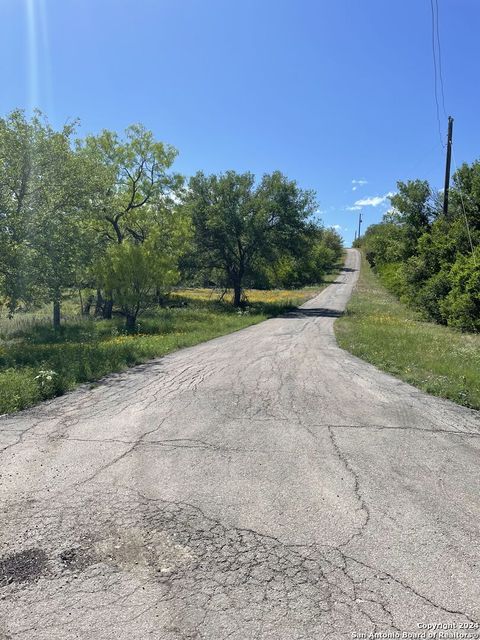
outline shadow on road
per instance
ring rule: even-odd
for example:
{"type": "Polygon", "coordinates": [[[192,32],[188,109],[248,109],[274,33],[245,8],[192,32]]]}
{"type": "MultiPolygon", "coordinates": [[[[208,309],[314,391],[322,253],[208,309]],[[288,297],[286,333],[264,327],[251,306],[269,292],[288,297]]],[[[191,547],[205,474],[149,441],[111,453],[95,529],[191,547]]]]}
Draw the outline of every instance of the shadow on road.
{"type": "Polygon", "coordinates": [[[279,317],[286,318],[295,318],[318,317],[328,317],[337,318],[342,316],[343,312],[338,310],[323,308],[312,308],[300,309],[300,308],[279,317]]]}

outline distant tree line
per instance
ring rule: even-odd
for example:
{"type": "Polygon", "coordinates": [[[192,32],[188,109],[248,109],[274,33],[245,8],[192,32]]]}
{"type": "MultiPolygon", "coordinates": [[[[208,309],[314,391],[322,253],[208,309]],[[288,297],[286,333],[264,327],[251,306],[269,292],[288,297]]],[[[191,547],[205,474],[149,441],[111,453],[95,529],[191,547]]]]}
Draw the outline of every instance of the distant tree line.
{"type": "Polygon", "coordinates": [[[304,190],[277,170],[257,181],[251,173],[239,174],[233,171],[209,176],[199,172],[188,181],[172,170],[177,150],[155,139],[152,133],[139,124],[128,127],[123,136],[108,130],[78,140],[76,121],[56,131],[39,111],[29,118],[19,109],[0,119],[0,301],[12,314],[21,309],[52,303],[54,327],[60,326],[62,298],[66,291],[77,291],[81,297],[83,314],[111,318],[113,313],[124,315],[127,329],[134,329],[139,313],[152,305],[161,304],[169,290],[179,284],[219,286],[233,289],[233,305],[243,305],[245,287],[297,287],[318,282],[341,256],[342,244],[339,235],[313,218],[317,207],[314,192],[304,190]]]}
{"type": "Polygon", "coordinates": [[[467,331],[480,332],[480,161],[469,164],[463,164],[454,175],[450,195],[448,215],[443,214],[443,194],[436,194],[426,181],[417,180],[398,183],[398,191],[391,199],[392,208],[380,224],[370,226],[357,244],[363,246],[368,261],[380,276],[383,283],[403,301],[422,312],[426,318],[467,331]]]}

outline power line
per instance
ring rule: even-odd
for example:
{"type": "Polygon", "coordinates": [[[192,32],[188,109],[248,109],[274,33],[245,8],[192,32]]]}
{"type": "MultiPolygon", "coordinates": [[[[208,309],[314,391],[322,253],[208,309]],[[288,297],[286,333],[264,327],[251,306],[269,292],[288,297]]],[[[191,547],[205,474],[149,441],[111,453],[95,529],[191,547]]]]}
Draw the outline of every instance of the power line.
{"type": "Polygon", "coordinates": [[[436,32],[436,25],[438,25],[435,15],[434,3],[433,0],[430,0],[431,12],[431,37],[432,51],[434,70],[434,90],[436,109],[437,122],[438,126],[438,131],[440,142],[443,148],[445,147],[442,136],[441,129],[440,114],[440,110],[438,96],[438,80],[437,61],[435,39],[436,32]]]}
{"type": "MultiPolygon", "coordinates": [[[[439,29],[439,13],[438,0],[430,0],[432,37],[431,36],[432,51],[434,70],[434,87],[436,110],[438,129],[441,146],[445,149],[445,144],[442,137],[440,119],[440,112],[438,94],[438,79],[440,80],[441,98],[444,116],[449,119],[449,130],[447,156],[447,169],[445,187],[448,208],[449,158],[450,150],[456,174],[458,175],[458,167],[456,163],[454,150],[451,135],[451,128],[452,118],[448,117],[445,105],[445,98],[442,66],[441,43],[439,29]],[[437,54],[438,56],[438,69],[437,66],[437,54]]],[[[475,266],[477,264],[474,247],[463,196],[461,180],[458,184],[458,190],[470,248],[475,266]]]]}
{"type": "Polygon", "coordinates": [[[442,68],[442,64],[441,45],[439,31],[439,17],[438,0],[435,0],[436,12],[436,35],[438,54],[438,66],[440,83],[442,100],[442,106],[445,118],[447,115],[447,111],[446,113],[445,103],[444,86],[442,68]]]}

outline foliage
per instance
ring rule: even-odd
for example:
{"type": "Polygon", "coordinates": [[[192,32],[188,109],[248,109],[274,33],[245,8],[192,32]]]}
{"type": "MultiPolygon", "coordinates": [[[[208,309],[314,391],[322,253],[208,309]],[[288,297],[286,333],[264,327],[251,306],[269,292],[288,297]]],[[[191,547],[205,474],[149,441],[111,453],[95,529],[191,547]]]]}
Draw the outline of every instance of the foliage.
{"type": "Polygon", "coordinates": [[[370,226],[362,239],[358,239],[357,244],[363,247],[368,261],[374,267],[378,265],[392,263],[400,262],[403,254],[402,245],[403,236],[401,227],[395,223],[386,221],[380,224],[370,226]]]}
{"type": "Polygon", "coordinates": [[[326,230],[311,218],[316,206],[314,193],[303,189],[277,171],[257,181],[251,173],[238,174],[232,171],[212,177],[197,172],[186,190],[183,177],[171,170],[178,151],[172,146],[157,140],[151,131],[139,124],[128,126],[123,135],[108,130],[76,140],[76,121],[56,131],[39,111],[30,120],[18,109],[0,120],[0,302],[7,305],[11,314],[20,309],[36,308],[47,302],[53,305],[53,323],[57,331],[61,329],[61,306],[67,291],[79,291],[83,314],[110,319],[116,313],[124,316],[128,331],[134,330],[138,315],[152,305],[162,304],[170,287],[180,280],[197,284],[216,284],[233,287],[235,307],[241,304],[244,284],[265,287],[297,286],[321,281],[324,274],[335,264],[341,253],[341,238],[332,230],[326,230]]]}
{"type": "MultiPolygon", "coordinates": [[[[132,269],[131,252],[137,252],[139,256],[149,255],[149,263],[156,275],[157,283],[170,280],[171,267],[190,236],[189,223],[182,214],[177,200],[183,184],[181,176],[167,172],[177,154],[173,147],[155,141],[153,134],[140,125],[128,126],[123,139],[113,132],[104,131],[98,136],[75,141],[76,122],[56,132],[38,111],[29,121],[21,111],[16,111],[0,121],[0,293],[12,313],[21,305],[38,305],[47,300],[54,304],[54,325],[60,327],[60,302],[66,289],[89,287],[97,292],[97,307],[110,315],[115,302],[112,297],[113,288],[121,298],[116,303],[120,312],[125,312],[126,268],[121,271],[123,280],[114,287],[105,276],[105,264],[116,253],[115,269],[119,272],[118,258],[124,257],[132,269]],[[137,244],[150,243],[149,248],[116,250],[110,248],[125,241],[137,244]],[[161,278],[157,270],[168,252],[170,257],[165,274],[161,278]],[[101,290],[107,279],[110,288],[101,290]]],[[[131,321],[132,314],[126,313],[127,323],[131,321]]],[[[138,306],[145,306],[150,301],[144,300],[138,306]]],[[[134,287],[138,285],[138,275],[134,287]]]]}
{"type": "Polygon", "coordinates": [[[223,272],[223,284],[234,289],[234,306],[240,306],[246,276],[262,266],[266,261],[275,262],[287,255],[293,258],[301,251],[307,219],[315,210],[315,201],[313,193],[299,188],[295,182],[289,180],[279,172],[264,176],[258,186],[252,173],[237,174],[231,170],[224,174],[205,176],[201,171],[191,178],[186,204],[192,216],[199,267],[213,275],[223,272]]]}
{"type": "Polygon", "coordinates": [[[255,279],[251,275],[248,279],[256,286],[265,288],[280,287],[298,287],[315,284],[322,280],[335,266],[341,258],[343,251],[341,238],[334,229],[324,229],[316,224],[309,224],[303,235],[302,241],[296,253],[282,253],[274,260],[258,261],[255,267],[255,279]]]}
{"type": "Polygon", "coordinates": [[[21,111],[14,111],[6,119],[0,119],[0,283],[5,300],[13,313],[20,297],[30,297],[29,283],[33,268],[33,261],[31,257],[31,248],[26,244],[28,217],[30,208],[31,178],[33,162],[31,147],[31,139],[35,131],[40,124],[36,115],[29,124],[21,111]]]}
{"type": "Polygon", "coordinates": [[[72,138],[75,132],[75,124],[65,125],[59,132],[53,129],[38,111],[29,122],[21,111],[16,111],[0,121],[0,212],[0,243],[1,247],[0,270],[3,276],[3,292],[12,314],[20,302],[28,303],[49,300],[59,305],[63,289],[74,286],[79,272],[88,257],[92,237],[83,223],[86,213],[98,187],[92,167],[74,152],[72,138]]]}
{"type": "Polygon", "coordinates": [[[90,381],[138,362],[231,331],[285,311],[290,306],[305,299],[305,292],[289,297],[272,292],[252,301],[244,286],[268,288],[296,287],[320,283],[342,255],[341,237],[314,220],[315,195],[277,171],[257,181],[251,173],[238,174],[232,171],[212,177],[197,172],[185,189],[184,178],[172,170],[177,149],[156,139],[152,132],[137,124],[128,127],[122,135],[107,130],[78,139],[76,121],[56,130],[39,111],[29,118],[19,109],[0,119],[0,310],[6,309],[11,317],[0,332],[0,411],[16,410],[61,393],[81,382],[90,381]],[[207,302],[171,295],[172,287],[181,283],[210,284],[233,288],[235,308],[224,299],[207,302]],[[47,305],[53,308],[53,324],[47,320],[47,305]],[[175,309],[164,308],[173,302],[182,306],[175,309]]]}
{"type": "Polygon", "coordinates": [[[393,195],[390,199],[393,208],[391,212],[387,214],[386,219],[398,224],[402,228],[403,242],[403,257],[410,255],[420,235],[429,230],[432,218],[434,215],[434,204],[432,201],[432,191],[427,181],[415,180],[407,183],[400,181],[397,184],[397,193],[393,195]]]}
{"type": "Polygon", "coordinates": [[[477,283],[478,277],[478,246],[480,242],[480,162],[475,162],[470,166],[465,164],[454,174],[448,218],[444,216],[440,200],[425,181],[411,181],[407,183],[398,182],[398,193],[391,198],[393,208],[384,218],[382,223],[370,226],[359,242],[365,253],[367,260],[379,275],[383,284],[401,300],[420,312],[425,318],[466,331],[476,331],[480,330],[477,283]]]}
{"type": "Polygon", "coordinates": [[[155,296],[168,291],[178,280],[177,262],[175,253],[163,250],[152,237],[142,244],[127,241],[109,246],[106,250],[98,268],[100,275],[100,282],[106,290],[112,292],[115,299],[126,319],[126,326],[129,331],[134,330],[139,313],[156,302],[155,296]]]}
{"type": "Polygon", "coordinates": [[[480,331],[480,246],[475,251],[471,256],[459,256],[450,271],[449,278],[450,289],[446,295],[442,296],[440,307],[443,315],[451,326],[455,326],[470,331],[480,331]]]}
{"type": "Polygon", "coordinates": [[[183,178],[178,174],[168,173],[178,152],[174,147],[155,140],[152,132],[138,124],[127,127],[123,139],[114,132],[105,130],[99,136],[88,136],[85,141],[77,143],[80,157],[97,165],[102,182],[102,189],[96,210],[96,223],[103,241],[121,244],[126,237],[139,242],[145,241],[154,223],[159,210],[171,207],[175,204],[176,192],[182,188],[183,178]]]}

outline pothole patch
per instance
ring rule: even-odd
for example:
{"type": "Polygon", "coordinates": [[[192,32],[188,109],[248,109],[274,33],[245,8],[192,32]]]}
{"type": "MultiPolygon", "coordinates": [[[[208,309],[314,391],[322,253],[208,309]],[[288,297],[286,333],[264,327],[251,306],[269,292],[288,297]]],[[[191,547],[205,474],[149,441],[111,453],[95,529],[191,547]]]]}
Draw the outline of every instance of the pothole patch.
{"type": "Polygon", "coordinates": [[[42,549],[34,548],[7,555],[0,558],[0,586],[5,586],[14,583],[25,583],[38,580],[47,571],[48,558],[46,553],[42,549]]]}

